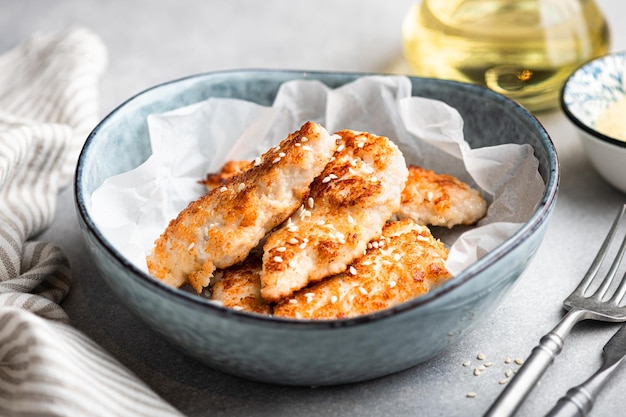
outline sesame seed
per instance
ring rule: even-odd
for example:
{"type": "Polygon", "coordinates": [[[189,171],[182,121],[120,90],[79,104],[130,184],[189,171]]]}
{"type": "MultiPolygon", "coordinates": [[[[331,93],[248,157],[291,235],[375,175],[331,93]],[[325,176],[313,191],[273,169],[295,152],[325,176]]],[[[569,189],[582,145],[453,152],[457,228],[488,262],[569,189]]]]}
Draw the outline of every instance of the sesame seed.
{"type": "Polygon", "coordinates": [[[355,221],[353,217],[349,214],[348,215],[348,222],[351,224],[355,224],[355,221]]]}
{"type": "Polygon", "coordinates": [[[231,307],[235,310],[239,311],[243,310],[243,307],[238,305],[234,305],[236,306],[231,307]]]}
{"type": "Polygon", "coordinates": [[[504,361],[505,364],[510,364],[511,362],[511,358],[509,357],[507,357],[504,361]]]}
{"type": "Polygon", "coordinates": [[[374,242],[370,242],[372,243],[372,247],[375,248],[379,248],[379,242],[377,241],[372,241],[374,242]]]}
{"type": "Polygon", "coordinates": [[[372,265],[372,261],[368,260],[364,261],[361,264],[364,266],[368,266],[372,265]]]}
{"type": "Polygon", "coordinates": [[[293,298],[291,299],[290,299],[287,301],[291,304],[297,305],[298,304],[298,300],[293,298]]]}
{"type": "Polygon", "coordinates": [[[506,383],[510,380],[507,378],[506,378],[499,380],[498,384],[499,383],[501,385],[507,384],[506,383]]]}
{"type": "Polygon", "coordinates": [[[227,187],[224,186],[219,189],[220,192],[224,192],[228,190],[227,187]]]}
{"type": "Polygon", "coordinates": [[[479,376],[481,371],[477,368],[475,368],[473,372],[473,373],[475,376],[479,376]]]}
{"type": "Polygon", "coordinates": [[[273,164],[278,163],[281,159],[281,157],[279,157],[275,158],[272,162],[273,164]]]}
{"type": "Polygon", "coordinates": [[[291,238],[288,243],[292,244],[293,245],[297,244],[299,243],[298,239],[294,238],[291,238]]]}
{"type": "Polygon", "coordinates": [[[368,294],[367,290],[363,287],[359,287],[359,291],[364,295],[367,295],[368,294]]]}
{"type": "Polygon", "coordinates": [[[484,354],[480,353],[478,353],[477,358],[479,360],[483,360],[485,358],[484,354]]]}
{"type": "Polygon", "coordinates": [[[191,251],[195,245],[195,243],[193,242],[191,243],[190,243],[187,249],[189,251],[191,251]]]}
{"type": "Polygon", "coordinates": [[[485,370],[486,370],[486,367],[484,365],[480,365],[475,369],[477,369],[481,372],[485,370]]]}
{"type": "Polygon", "coordinates": [[[283,261],[282,257],[278,256],[275,256],[273,259],[273,261],[279,263],[283,262],[283,261]]]}
{"type": "Polygon", "coordinates": [[[302,148],[304,150],[309,151],[313,151],[313,148],[310,146],[303,145],[302,148]]]}
{"type": "Polygon", "coordinates": [[[389,287],[392,288],[394,288],[396,285],[396,281],[390,281],[389,283],[389,287]]]}
{"type": "Polygon", "coordinates": [[[242,182],[242,183],[239,184],[237,190],[240,191],[244,190],[246,188],[246,184],[242,182]]]}
{"type": "Polygon", "coordinates": [[[299,247],[301,249],[305,249],[307,245],[307,244],[308,243],[304,242],[300,244],[299,247]]]}
{"type": "Polygon", "coordinates": [[[359,148],[363,148],[364,146],[364,142],[361,142],[357,144],[358,149],[359,148]]]}
{"type": "Polygon", "coordinates": [[[394,254],[394,259],[396,262],[400,260],[402,257],[402,255],[398,253],[394,254]]]}
{"type": "Polygon", "coordinates": [[[259,157],[255,158],[254,162],[254,166],[259,166],[261,163],[261,159],[262,158],[259,157]]]}
{"type": "Polygon", "coordinates": [[[305,136],[304,135],[301,139],[301,142],[306,143],[304,142],[308,142],[308,138],[305,136]]]}
{"type": "Polygon", "coordinates": [[[276,250],[278,252],[284,252],[286,251],[286,247],[280,246],[282,247],[277,247],[276,250]]]}
{"type": "Polygon", "coordinates": [[[280,144],[277,145],[272,149],[276,151],[280,150],[281,146],[280,148],[280,144]]]}
{"type": "Polygon", "coordinates": [[[312,292],[308,292],[304,294],[306,298],[307,297],[314,297],[315,295],[316,294],[312,292]]]}
{"type": "Polygon", "coordinates": [[[349,271],[351,275],[356,275],[357,273],[357,271],[355,267],[354,266],[350,266],[349,271]]]}
{"type": "Polygon", "coordinates": [[[474,392],[468,392],[466,395],[467,398],[474,398],[478,395],[474,392]]]}
{"type": "Polygon", "coordinates": [[[462,363],[464,364],[461,364],[465,367],[469,367],[471,365],[471,361],[468,360],[462,363]]]}
{"type": "Polygon", "coordinates": [[[513,371],[509,369],[507,369],[504,374],[507,378],[511,376],[513,373],[513,371]]]}
{"type": "Polygon", "coordinates": [[[286,156],[287,155],[283,152],[281,152],[277,155],[280,157],[281,157],[281,158],[286,156]]]}
{"type": "Polygon", "coordinates": [[[307,200],[307,203],[310,209],[314,208],[314,199],[311,197],[310,196],[307,200]]]}
{"type": "Polygon", "coordinates": [[[330,300],[332,304],[336,303],[338,301],[338,297],[334,295],[330,297],[330,300]]]}
{"type": "Polygon", "coordinates": [[[524,361],[522,359],[518,358],[517,358],[513,361],[518,365],[523,365],[524,361]]]}
{"type": "Polygon", "coordinates": [[[288,263],[289,267],[293,268],[294,269],[295,269],[297,265],[295,261],[294,260],[290,260],[288,263]]]}
{"type": "Polygon", "coordinates": [[[331,173],[330,175],[329,173],[329,177],[332,179],[336,179],[339,177],[336,175],[331,173]]]}
{"type": "Polygon", "coordinates": [[[297,147],[301,147],[302,146],[301,143],[295,143],[296,148],[297,147]]]}
{"type": "Polygon", "coordinates": [[[338,146],[336,150],[338,152],[340,152],[344,150],[345,148],[346,147],[342,144],[338,146]]]}
{"type": "Polygon", "coordinates": [[[330,176],[327,176],[322,179],[322,183],[327,183],[331,181],[331,180],[330,176]]]}
{"type": "Polygon", "coordinates": [[[428,191],[430,192],[427,193],[427,199],[429,202],[433,200],[433,192],[428,191]]]}
{"type": "Polygon", "coordinates": [[[494,365],[494,363],[492,362],[485,362],[484,366],[486,367],[490,367],[494,365]]]}

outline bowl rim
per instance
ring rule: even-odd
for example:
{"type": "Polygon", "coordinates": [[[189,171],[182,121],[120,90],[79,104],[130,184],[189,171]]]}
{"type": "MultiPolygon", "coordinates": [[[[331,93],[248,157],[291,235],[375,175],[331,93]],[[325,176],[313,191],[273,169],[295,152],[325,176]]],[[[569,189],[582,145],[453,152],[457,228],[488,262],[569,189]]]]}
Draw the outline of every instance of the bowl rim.
{"type": "Polygon", "coordinates": [[[561,108],[566,117],[576,126],[584,132],[599,140],[615,145],[622,148],[626,148],[626,141],[620,140],[607,135],[597,130],[580,120],[569,108],[566,101],[569,86],[580,72],[590,67],[616,56],[624,57],[626,61],[626,50],[624,51],[611,52],[583,63],[570,74],[566,79],[560,92],[559,100],[561,108]]]}
{"type": "Polygon", "coordinates": [[[201,308],[222,318],[244,322],[257,323],[266,326],[278,326],[282,328],[315,329],[341,328],[358,326],[392,317],[418,308],[439,298],[466,283],[523,243],[547,221],[556,201],[560,180],[559,164],[555,146],[546,130],[536,117],[525,108],[512,100],[482,86],[450,80],[428,78],[406,75],[411,80],[422,80],[456,87],[489,96],[498,103],[527,117],[528,121],[538,131],[545,146],[548,159],[548,176],[543,195],[530,219],[521,225],[512,236],[450,280],[426,294],[392,307],[367,314],[349,318],[322,320],[308,320],[276,317],[235,310],[224,307],[215,302],[170,286],[158,281],[124,257],[106,238],[98,228],[90,216],[82,186],[83,164],[90,147],[101,128],[118,112],[132,101],[155,90],[185,81],[223,75],[254,75],[270,73],[282,74],[293,78],[298,77],[303,78],[333,76],[357,77],[375,75],[395,75],[391,74],[348,71],[327,71],[279,70],[263,68],[246,68],[203,72],[159,83],[136,93],[113,109],[95,126],[86,139],[78,158],[74,179],[74,198],[79,220],[83,223],[83,228],[105,249],[105,254],[126,269],[140,284],[169,297],[169,301],[201,308]]]}

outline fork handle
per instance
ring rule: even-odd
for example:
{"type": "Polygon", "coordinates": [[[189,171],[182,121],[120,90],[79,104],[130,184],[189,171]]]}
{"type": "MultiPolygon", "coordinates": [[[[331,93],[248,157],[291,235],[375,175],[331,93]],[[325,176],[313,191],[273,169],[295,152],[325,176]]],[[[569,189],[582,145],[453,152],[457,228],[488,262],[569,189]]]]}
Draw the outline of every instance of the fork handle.
{"type": "Polygon", "coordinates": [[[565,338],[576,323],[584,318],[584,314],[579,310],[570,310],[554,329],[540,339],[540,343],[533,349],[530,355],[525,362],[519,369],[516,375],[507,385],[483,417],[508,417],[513,416],[521,404],[563,348],[565,338]]]}
{"type": "Polygon", "coordinates": [[[559,399],[555,405],[545,417],[584,417],[590,412],[599,393],[615,370],[625,361],[623,357],[616,361],[609,361],[605,360],[603,364],[591,377],[581,384],[568,390],[565,396],[559,399]]]}
{"type": "Polygon", "coordinates": [[[587,415],[593,406],[596,397],[594,392],[588,390],[582,385],[570,389],[564,397],[560,398],[556,404],[545,417],[583,417],[587,415]]]}

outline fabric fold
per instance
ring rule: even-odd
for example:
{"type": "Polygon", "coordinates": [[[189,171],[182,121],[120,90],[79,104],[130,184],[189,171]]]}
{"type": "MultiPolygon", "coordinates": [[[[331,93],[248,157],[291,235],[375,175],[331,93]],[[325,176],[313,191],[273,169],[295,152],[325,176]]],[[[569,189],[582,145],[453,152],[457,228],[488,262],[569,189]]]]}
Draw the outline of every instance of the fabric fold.
{"type": "Polygon", "coordinates": [[[60,35],[38,34],[0,56],[0,416],[177,416],[181,415],[113,357],[86,336],[69,325],[69,318],[59,304],[69,292],[71,284],[71,266],[61,248],[35,239],[53,220],[59,190],[70,183],[80,150],[89,132],[98,121],[98,83],[107,63],[106,49],[97,35],[84,28],[77,28],[60,35]]]}

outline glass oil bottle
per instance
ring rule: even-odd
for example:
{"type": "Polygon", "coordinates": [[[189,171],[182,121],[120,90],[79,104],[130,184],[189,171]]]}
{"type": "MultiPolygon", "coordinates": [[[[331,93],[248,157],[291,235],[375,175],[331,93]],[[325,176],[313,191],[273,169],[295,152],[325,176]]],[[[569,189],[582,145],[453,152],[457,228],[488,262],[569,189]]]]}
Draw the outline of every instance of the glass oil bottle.
{"type": "Polygon", "coordinates": [[[541,111],[557,107],[560,90],[565,79],[582,63],[608,52],[610,41],[609,30],[603,15],[593,0],[422,0],[411,8],[403,21],[403,33],[405,56],[414,73],[419,76],[450,79],[484,85],[497,92],[512,98],[532,111],[541,111]]]}

